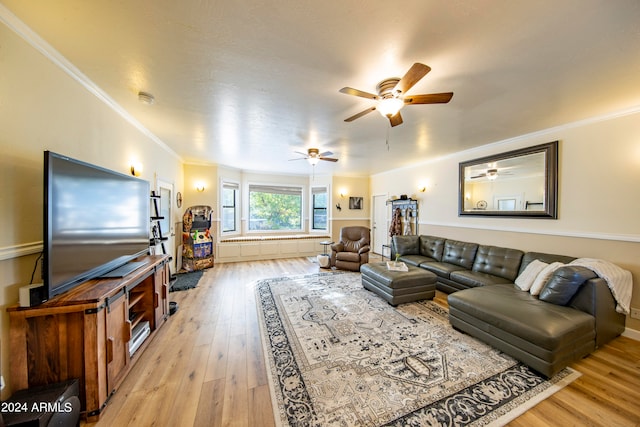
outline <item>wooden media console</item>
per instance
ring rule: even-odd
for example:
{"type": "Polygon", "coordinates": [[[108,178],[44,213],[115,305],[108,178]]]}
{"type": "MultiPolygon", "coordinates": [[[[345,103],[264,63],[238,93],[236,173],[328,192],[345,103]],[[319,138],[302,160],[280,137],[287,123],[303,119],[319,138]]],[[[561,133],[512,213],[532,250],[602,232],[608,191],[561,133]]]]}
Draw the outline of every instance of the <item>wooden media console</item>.
{"type": "Polygon", "coordinates": [[[89,421],[96,421],[111,395],[121,383],[155,334],[168,318],[169,312],[168,296],[170,275],[167,255],[152,255],[137,258],[145,264],[125,277],[90,280],[40,305],[32,307],[13,306],[7,309],[10,317],[11,371],[12,388],[16,390],[60,382],[71,379],[79,379],[81,407],[84,415],[89,421]],[[141,329],[145,329],[146,340],[140,333],[141,329]],[[130,354],[135,342],[136,351],[130,354]]]}

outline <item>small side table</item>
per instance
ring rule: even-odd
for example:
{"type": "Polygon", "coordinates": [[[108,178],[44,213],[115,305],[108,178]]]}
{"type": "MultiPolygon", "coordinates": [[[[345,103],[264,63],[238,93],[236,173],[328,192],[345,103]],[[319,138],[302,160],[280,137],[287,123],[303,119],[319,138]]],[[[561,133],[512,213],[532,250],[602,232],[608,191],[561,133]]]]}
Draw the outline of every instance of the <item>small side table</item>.
{"type": "Polygon", "coordinates": [[[321,268],[330,268],[330,260],[328,252],[328,247],[334,243],[333,241],[322,241],[318,243],[322,245],[323,245],[323,253],[318,255],[317,258],[319,264],[321,268]]]}
{"type": "Polygon", "coordinates": [[[386,244],[383,244],[382,247],[382,252],[381,257],[383,262],[385,257],[385,252],[388,251],[388,258],[391,259],[391,249],[390,245],[386,244]]]}
{"type": "Polygon", "coordinates": [[[321,255],[328,255],[328,250],[327,248],[335,242],[331,241],[322,241],[318,243],[322,245],[323,245],[323,254],[321,255]]]}

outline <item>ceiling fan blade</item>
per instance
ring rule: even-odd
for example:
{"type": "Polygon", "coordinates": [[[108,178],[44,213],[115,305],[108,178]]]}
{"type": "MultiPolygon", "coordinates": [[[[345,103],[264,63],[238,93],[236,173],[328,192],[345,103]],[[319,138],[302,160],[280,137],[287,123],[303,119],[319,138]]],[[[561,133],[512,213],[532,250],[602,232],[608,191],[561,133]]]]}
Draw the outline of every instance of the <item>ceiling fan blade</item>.
{"type": "Polygon", "coordinates": [[[470,179],[474,179],[484,177],[487,175],[484,173],[482,174],[480,174],[475,176],[471,176],[470,179]]]}
{"type": "Polygon", "coordinates": [[[308,157],[308,153],[303,152],[299,151],[294,151],[294,153],[299,154],[303,156],[308,157]]]}
{"type": "Polygon", "coordinates": [[[319,154],[320,157],[324,157],[333,155],[334,154],[330,151],[327,151],[319,154]]]}
{"type": "Polygon", "coordinates": [[[428,66],[420,63],[414,63],[412,66],[397,84],[395,88],[396,91],[399,91],[404,94],[412,87],[432,69],[428,66]]]}
{"type": "Polygon", "coordinates": [[[403,123],[403,121],[400,111],[393,116],[389,117],[389,120],[392,128],[403,123]]]}
{"type": "Polygon", "coordinates": [[[448,103],[451,99],[453,95],[453,92],[447,92],[445,93],[438,93],[430,94],[414,95],[406,96],[404,99],[405,104],[425,104],[444,103],[448,103]]]}
{"type": "Polygon", "coordinates": [[[336,162],[339,160],[336,158],[324,157],[320,157],[319,159],[325,161],[336,162]]]}
{"type": "Polygon", "coordinates": [[[341,89],[340,88],[339,92],[350,95],[357,96],[370,99],[375,99],[373,100],[379,99],[377,95],[362,91],[353,88],[347,87],[345,87],[341,89]]]}
{"type": "Polygon", "coordinates": [[[305,158],[292,158],[294,159],[289,159],[289,161],[305,160],[307,159],[305,158]]]}
{"type": "Polygon", "coordinates": [[[376,107],[374,106],[370,108],[369,108],[344,120],[346,122],[350,122],[355,120],[371,112],[376,110],[376,107]]]}

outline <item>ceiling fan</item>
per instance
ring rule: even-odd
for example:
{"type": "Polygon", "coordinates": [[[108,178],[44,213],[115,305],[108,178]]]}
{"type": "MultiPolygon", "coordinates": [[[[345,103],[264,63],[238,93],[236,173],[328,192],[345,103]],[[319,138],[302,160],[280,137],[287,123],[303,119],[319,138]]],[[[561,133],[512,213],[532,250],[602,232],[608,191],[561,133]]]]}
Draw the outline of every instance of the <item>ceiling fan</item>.
{"type": "Polygon", "coordinates": [[[487,172],[480,173],[474,176],[471,176],[470,179],[474,179],[481,178],[485,177],[490,180],[494,180],[498,177],[499,173],[501,175],[509,175],[513,174],[511,172],[501,171],[499,172],[498,168],[490,168],[485,171],[487,172]]]}
{"type": "Polygon", "coordinates": [[[338,158],[328,157],[334,154],[330,151],[326,151],[322,153],[319,152],[319,149],[315,148],[309,148],[306,153],[298,151],[294,152],[301,155],[305,157],[290,159],[290,161],[298,160],[302,160],[306,159],[311,165],[315,166],[320,160],[333,162],[337,162],[338,158]]]}
{"type": "Polygon", "coordinates": [[[340,89],[341,93],[357,96],[370,99],[377,101],[376,105],[369,108],[346,119],[345,122],[351,122],[375,110],[379,111],[381,115],[388,118],[392,127],[402,124],[403,120],[399,111],[405,105],[448,103],[453,96],[453,92],[415,95],[407,95],[407,91],[412,87],[432,69],[428,66],[420,63],[414,63],[413,65],[401,79],[396,77],[383,80],[376,86],[377,95],[348,87],[340,89]]]}

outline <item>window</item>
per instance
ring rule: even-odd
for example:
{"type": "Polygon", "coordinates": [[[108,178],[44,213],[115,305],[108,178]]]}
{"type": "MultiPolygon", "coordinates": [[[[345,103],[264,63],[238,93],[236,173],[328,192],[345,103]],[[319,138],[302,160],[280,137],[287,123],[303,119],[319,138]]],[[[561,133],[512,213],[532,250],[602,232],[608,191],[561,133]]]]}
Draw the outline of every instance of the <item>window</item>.
{"type": "Polygon", "coordinates": [[[328,193],[326,187],[315,187],[311,189],[312,197],[312,219],[311,230],[327,230],[327,217],[328,197],[328,193]]]}
{"type": "Polygon", "coordinates": [[[302,231],[302,188],[298,187],[271,185],[253,185],[249,184],[249,231],[268,230],[293,231],[302,231]]]}
{"type": "Polygon", "coordinates": [[[238,184],[224,182],[222,186],[222,232],[233,232],[238,231],[237,224],[237,209],[238,191],[239,187],[238,184]]]}

